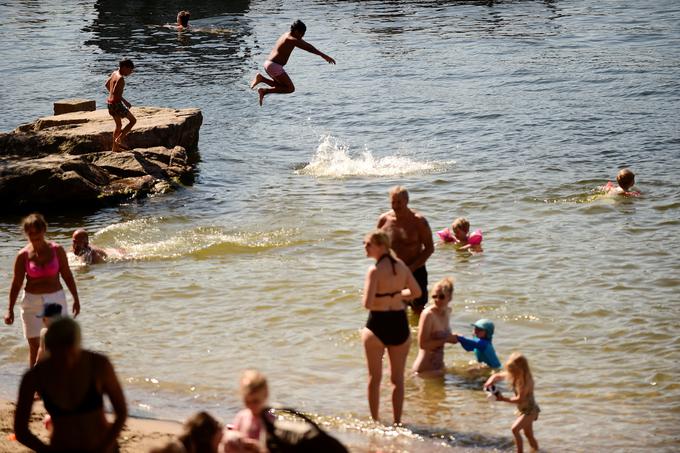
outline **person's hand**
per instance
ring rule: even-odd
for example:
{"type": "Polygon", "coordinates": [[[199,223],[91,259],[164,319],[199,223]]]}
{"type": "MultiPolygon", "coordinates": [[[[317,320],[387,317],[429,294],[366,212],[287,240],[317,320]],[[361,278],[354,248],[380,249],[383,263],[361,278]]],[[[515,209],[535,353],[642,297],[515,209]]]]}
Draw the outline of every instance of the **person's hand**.
{"type": "Polygon", "coordinates": [[[72,307],[73,317],[75,318],[79,315],[80,311],[80,305],[79,300],[75,300],[72,307]]]}
{"type": "Polygon", "coordinates": [[[483,386],[484,390],[485,389],[490,386],[495,384],[499,378],[497,373],[495,374],[493,374],[488,378],[483,386]]]}
{"type": "Polygon", "coordinates": [[[13,310],[10,310],[8,309],[7,313],[4,318],[4,320],[5,324],[10,325],[12,325],[14,321],[14,314],[13,310]]]}
{"type": "Polygon", "coordinates": [[[453,333],[451,334],[450,334],[446,341],[452,344],[457,344],[458,342],[457,334],[453,333]]]}
{"type": "Polygon", "coordinates": [[[327,55],[324,55],[323,57],[329,64],[333,64],[335,65],[336,63],[334,59],[327,55]]]}

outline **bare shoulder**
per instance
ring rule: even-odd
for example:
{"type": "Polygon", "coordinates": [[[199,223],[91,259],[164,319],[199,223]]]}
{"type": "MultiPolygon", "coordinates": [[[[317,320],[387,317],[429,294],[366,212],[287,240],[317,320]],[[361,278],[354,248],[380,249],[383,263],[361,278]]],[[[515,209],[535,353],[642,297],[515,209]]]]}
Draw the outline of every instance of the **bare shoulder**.
{"type": "Polygon", "coordinates": [[[393,217],[393,211],[389,211],[380,215],[378,221],[378,228],[380,228],[389,220],[393,217]]]}

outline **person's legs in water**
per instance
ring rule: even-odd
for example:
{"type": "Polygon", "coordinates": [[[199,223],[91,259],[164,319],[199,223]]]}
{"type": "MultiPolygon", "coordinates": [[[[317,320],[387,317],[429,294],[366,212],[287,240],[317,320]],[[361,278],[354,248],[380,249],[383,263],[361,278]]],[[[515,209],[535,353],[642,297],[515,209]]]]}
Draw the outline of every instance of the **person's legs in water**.
{"type": "Polygon", "coordinates": [[[393,386],[392,399],[394,421],[395,425],[401,423],[401,419],[404,397],[404,376],[407,357],[410,347],[410,336],[409,339],[402,344],[397,346],[389,346],[388,351],[390,370],[390,379],[393,386]]]}
{"type": "Polygon", "coordinates": [[[367,361],[368,373],[368,383],[367,390],[369,406],[372,418],[377,421],[379,420],[379,410],[380,386],[382,375],[382,363],[385,347],[379,339],[370,330],[365,328],[362,333],[362,337],[367,361]]]}

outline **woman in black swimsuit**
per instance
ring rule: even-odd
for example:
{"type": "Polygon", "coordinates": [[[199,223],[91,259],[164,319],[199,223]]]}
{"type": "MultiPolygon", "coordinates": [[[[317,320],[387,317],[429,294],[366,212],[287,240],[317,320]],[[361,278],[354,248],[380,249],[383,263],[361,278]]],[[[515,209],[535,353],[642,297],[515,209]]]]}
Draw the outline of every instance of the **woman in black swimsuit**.
{"type": "Polygon", "coordinates": [[[421,289],[408,267],[391,253],[389,236],[378,229],[366,237],[364,244],[367,257],[374,258],[377,262],[368,269],[365,280],[363,299],[363,307],[370,311],[367,323],[362,335],[368,367],[368,398],[371,415],[374,420],[379,420],[379,396],[382,373],[382,361],[386,348],[389,355],[390,377],[393,388],[392,399],[394,424],[400,423],[404,396],[404,371],[410,343],[410,330],[406,314],[404,300],[421,297],[421,289]]]}
{"type": "Polygon", "coordinates": [[[55,321],[49,328],[45,337],[45,343],[50,355],[24,374],[21,382],[16,410],[14,426],[17,440],[34,451],[82,453],[90,452],[111,453],[118,451],[116,440],[127,417],[127,409],[122,389],[110,362],[105,356],[80,349],[80,330],[78,324],[70,318],[62,318],[55,321]],[[36,391],[40,395],[51,418],[53,428],[48,447],[29,430],[29,421],[36,391]],[[108,396],[116,416],[113,423],[109,423],[104,415],[103,394],[108,396]]]}

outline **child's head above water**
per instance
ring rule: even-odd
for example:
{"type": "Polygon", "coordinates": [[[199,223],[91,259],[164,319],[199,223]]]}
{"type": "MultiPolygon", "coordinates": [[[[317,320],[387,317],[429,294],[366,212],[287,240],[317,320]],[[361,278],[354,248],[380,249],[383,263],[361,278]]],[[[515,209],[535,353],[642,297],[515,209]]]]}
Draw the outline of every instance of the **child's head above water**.
{"type": "Polygon", "coordinates": [[[268,397],[268,387],[266,377],[261,373],[259,371],[250,369],[243,372],[240,381],[240,390],[245,406],[255,414],[259,414],[263,409],[268,397]]]}
{"type": "Polygon", "coordinates": [[[190,12],[186,10],[185,10],[178,12],[177,19],[177,25],[180,26],[184,27],[188,27],[190,16],[190,12]]]}
{"type": "Polygon", "coordinates": [[[628,169],[621,169],[617,175],[617,182],[622,189],[627,192],[635,183],[635,174],[628,169]]]}
{"type": "Polygon", "coordinates": [[[474,328],[474,333],[477,338],[484,339],[492,341],[493,336],[495,329],[494,323],[488,319],[481,319],[472,324],[474,328]]]}
{"type": "Polygon", "coordinates": [[[460,217],[455,219],[451,226],[451,230],[455,237],[459,240],[466,240],[469,233],[470,227],[469,221],[465,217],[460,217]]]}

